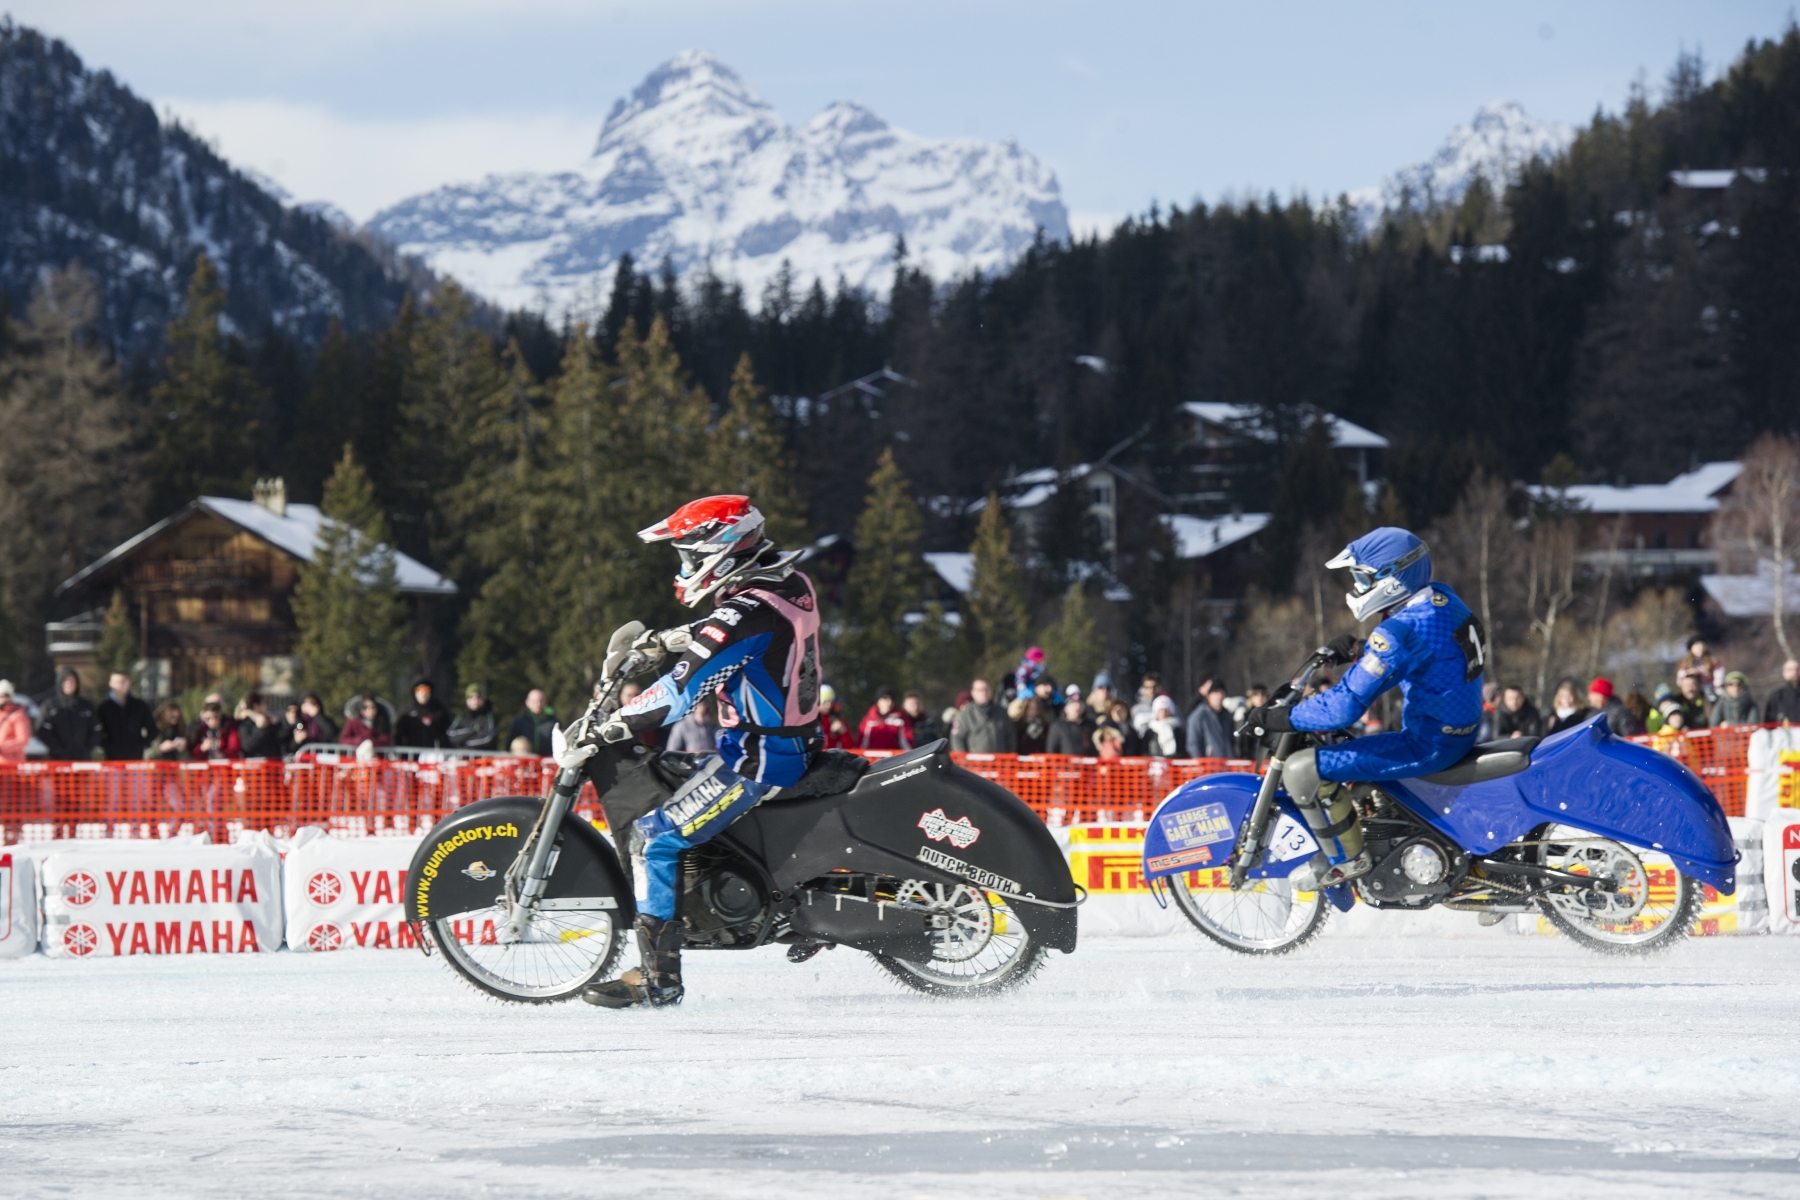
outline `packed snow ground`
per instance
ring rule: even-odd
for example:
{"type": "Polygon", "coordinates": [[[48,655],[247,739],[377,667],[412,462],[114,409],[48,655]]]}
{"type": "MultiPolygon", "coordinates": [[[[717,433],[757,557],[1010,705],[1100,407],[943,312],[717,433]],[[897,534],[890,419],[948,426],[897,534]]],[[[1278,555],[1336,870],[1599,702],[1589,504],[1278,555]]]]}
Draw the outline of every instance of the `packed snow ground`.
{"type": "Polygon", "coordinates": [[[436,962],[408,952],[0,962],[0,1175],[7,1195],[436,1197],[469,1195],[1010,1197],[1156,1195],[1523,1197],[1628,1187],[1634,1196],[1799,1196],[1800,938],[1698,940],[1652,961],[1598,959],[1563,941],[1498,933],[1468,940],[1327,939],[1285,960],[1244,960],[1186,933],[1160,938],[1091,938],[1012,998],[954,1004],[897,991],[864,955],[841,949],[795,967],[774,950],[689,955],[689,1000],[677,1011],[610,1013],[577,1003],[543,1008],[502,1006],[471,992],[436,962]]]}

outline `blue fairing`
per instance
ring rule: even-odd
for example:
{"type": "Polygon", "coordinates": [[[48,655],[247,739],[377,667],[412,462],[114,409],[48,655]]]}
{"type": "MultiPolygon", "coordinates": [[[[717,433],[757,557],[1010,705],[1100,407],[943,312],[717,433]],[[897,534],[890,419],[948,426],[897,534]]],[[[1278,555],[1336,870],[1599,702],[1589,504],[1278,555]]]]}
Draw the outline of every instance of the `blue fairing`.
{"type": "MultiPolygon", "coordinates": [[[[1184,872],[1222,867],[1233,849],[1238,829],[1254,805],[1261,784],[1260,777],[1242,773],[1211,775],[1189,782],[1165,798],[1154,813],[1145,834],[1144,877],[1147,881],[1184,872]]],[[[1279,811],[1264,864],[1248,872],[1250,878],[1284,878],[1319,852],[1318,843],[1285,793],[1277,792],[1279,811]]],[[[1335,905],[1347,910],[1352,902],[1348,887],[1337,887],[1327,892],[1335,905]]]]}
{"type": "Polygon", "coordinates": [[[1383,783],[1381,788],[1473,853],[1488,854],[1549,820],[1632,845],[1665,852],[1680,870],[1728,895],[1735,891],[1735,852],[1728,822],[1715,797],[1694,773],[1672,757],[1610,734],[1602,713],[1586,723],[1547,738],[1532,751],[1530,768],[1518,774],[1462,787],[1446,787],[1416,779],[1383,783]]]}
{"type": "MultiPolygon", "coordinates": [[[[1530,768],[1518,774],[1462,787],[1447,787],[1416,779],[1381,783],[1381,788],[1460,846],[1477,854],[1488,854],[1548,822],[1561,823],[1634,846],[1666,852],[1680,870],[1728,895],[1735,891],[1735,851],[1724,811],[1697,776],[1673,758],[1610,734],[1602,714],[1543,741],[1532,751],[1530,768]]],[[[1254,803],[1261,779],[1246,773],[1196,779],[1172,793],[1158,807],[1145,834],[1145,877],[1148,881],[1185,871],[1223,866],[1232,849],[1238,829],[1254,803]]],[[[1265,865],[1249,872],[1252,877],[1286,877],[1318,848],[1284,791],[1276,793],[1282,811],[1265,865]]]]}

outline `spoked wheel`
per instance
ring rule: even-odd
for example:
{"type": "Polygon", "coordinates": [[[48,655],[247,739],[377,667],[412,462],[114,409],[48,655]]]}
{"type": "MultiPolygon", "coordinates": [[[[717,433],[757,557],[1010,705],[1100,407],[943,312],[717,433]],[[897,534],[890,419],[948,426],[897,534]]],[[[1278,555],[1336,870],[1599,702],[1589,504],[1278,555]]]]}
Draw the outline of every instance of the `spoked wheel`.
{"type": "Polygon", "coordinates": [[[882,968],[906,985],[927,994],[947,997],[990,995],[1023,985],[1042,967],[1045,949],[1031,941],[1025,926],[1005,898],[976,887],[909,880],[898,885],[893,904],[927,913],[933,926],[931,961],[921,964],[881,954],[872,955],[882,968]]]}
{"type": "Polygon", "coordinates": [[[1554,926],[1577,943],[1601,953],[1640,954],[1668,948],[1688,936],[1703,901],[1703,888],[1697,881],[1681,873],[1667,857],[1564,826],[1552,826],[1542,834],[1536,847],[1539,864],[1553,869],[1608,880],[1608,891],[1558,893],[1538,901],[1542,912],[1554,926]]]}
{"type": "Polygon", "coordinates": [[[475,987],[503,1000],[524,1003],[552,1003],[568,1000],[609,971],[619,958],[623,941],[611,910],[568,910],[535,912],[520,940],[508,944],[502,940],[507,924],[507,910],[497,906],[437,919],[431,924],[435,943],[449,965],[475,987]]]}
{"type": "Polygon", "coordinates": [[[1329,911],[1322,891],[1300,891],[1286,879],[1265,879],[1252,882],[1241,891],[1230,890],[1227,870],[1192,871],[1165,877],[1177,907],[1206,937],[1231,950],[1250,955],[1275,955],[1288,953],[1315,937],[1323,927],[1329,911]]]}

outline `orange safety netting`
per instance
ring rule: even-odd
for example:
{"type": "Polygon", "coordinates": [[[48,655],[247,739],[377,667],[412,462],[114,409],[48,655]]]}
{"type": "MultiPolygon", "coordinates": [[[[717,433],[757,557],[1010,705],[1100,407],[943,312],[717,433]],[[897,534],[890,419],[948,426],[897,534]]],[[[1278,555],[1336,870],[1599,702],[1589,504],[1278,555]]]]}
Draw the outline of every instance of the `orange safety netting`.
{"type": "MultiPolygon", "coordinates": [[[[0,764],[0,844],[61,838],[153,838],[205,831],[221,843],[239,831],[260,830],[284,836],[309,823],[346,836],[422,833],[459,806],[497,795],[543,795],[555,771],[548,759],[497,757],[434,762],[384,761],[88,762],[0,764]]],[[[1169,791],[1205,774],[1254,771],[1249,760],[1133,758],[1110,760],[1064,756],[956,753],[956,762],[1018,795],[1049,825],[1144,821],[1169,791]]],[[[1636,739],[1680,760],[1700,776],[1730,816],[1744,812],[1749,737],[1754,727],[1731,727],[1636,739]]],[[[580,814],[598,823],[601,814],[591,785],[576,804],[580,814]]]]}

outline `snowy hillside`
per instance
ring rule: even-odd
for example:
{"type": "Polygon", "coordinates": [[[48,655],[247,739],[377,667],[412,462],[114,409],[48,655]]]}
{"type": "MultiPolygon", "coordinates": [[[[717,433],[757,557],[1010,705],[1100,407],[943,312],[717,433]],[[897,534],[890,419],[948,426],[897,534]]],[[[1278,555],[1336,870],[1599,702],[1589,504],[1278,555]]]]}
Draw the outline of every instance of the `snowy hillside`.
{"type": "Polygon", "coordinates": [[[1569,147],[1577,132],[1575,126],[1531,118],[1518,103],[1509,101],[1484,104],[1471,123],[1459,125],[1432,158],[1396,171],[1377,186],[1354,191],[1349,198],[1368,228],[1384,212],[1458,202],[1477,177],[1485,177],[1498,193],[1532,159],[1553,157],[1569,147]]]}
{"type": "Polygon", "coordinates": [[[103,292],[101,331],[122,358],[155,351],[170,317],[179,310],[197,251],[213,257],[229,294],[228,318],[238,330],[253,331],[272,325],[306,342],[317,341],[333,320],[354,332],[380,327],[392,319],[407,288],[406,268],[326,219],[284,205],[265,178],[236,170],[180,124],[162,124],[151,107],[106,72],[89,70],[69,47],[25,27],[0,21],[0,294],[21,309],[43,272],[77,260],[97,276],[103,292]]]}
{"type": "Polygon", "coordinates": [[[874,113],[851,103],[833,104],[802,127],[793,127],[729,68],[705,51],[688,51],[656,69],[607,115],[592,157],[567,172],[490,176],[478,183],[447,186],[391,206],[369,223],[377,234],[501,305],[584,310],[602,298],[620,255],[629,251],[640,267],[653,269],[667,255],[681,273],[708,264],[720,275],[740,281],[753,298],[787,260],[800,280],[844,278],[879,293],[891,282],[894,238],[904,236],[912,260],[938,278],[1005,267],[1027,247],[1041,227],[1049,238],[1067,237],[1067,216],[1053,172],[1015,144],[928,138],[892,128],[874,113]]]}

